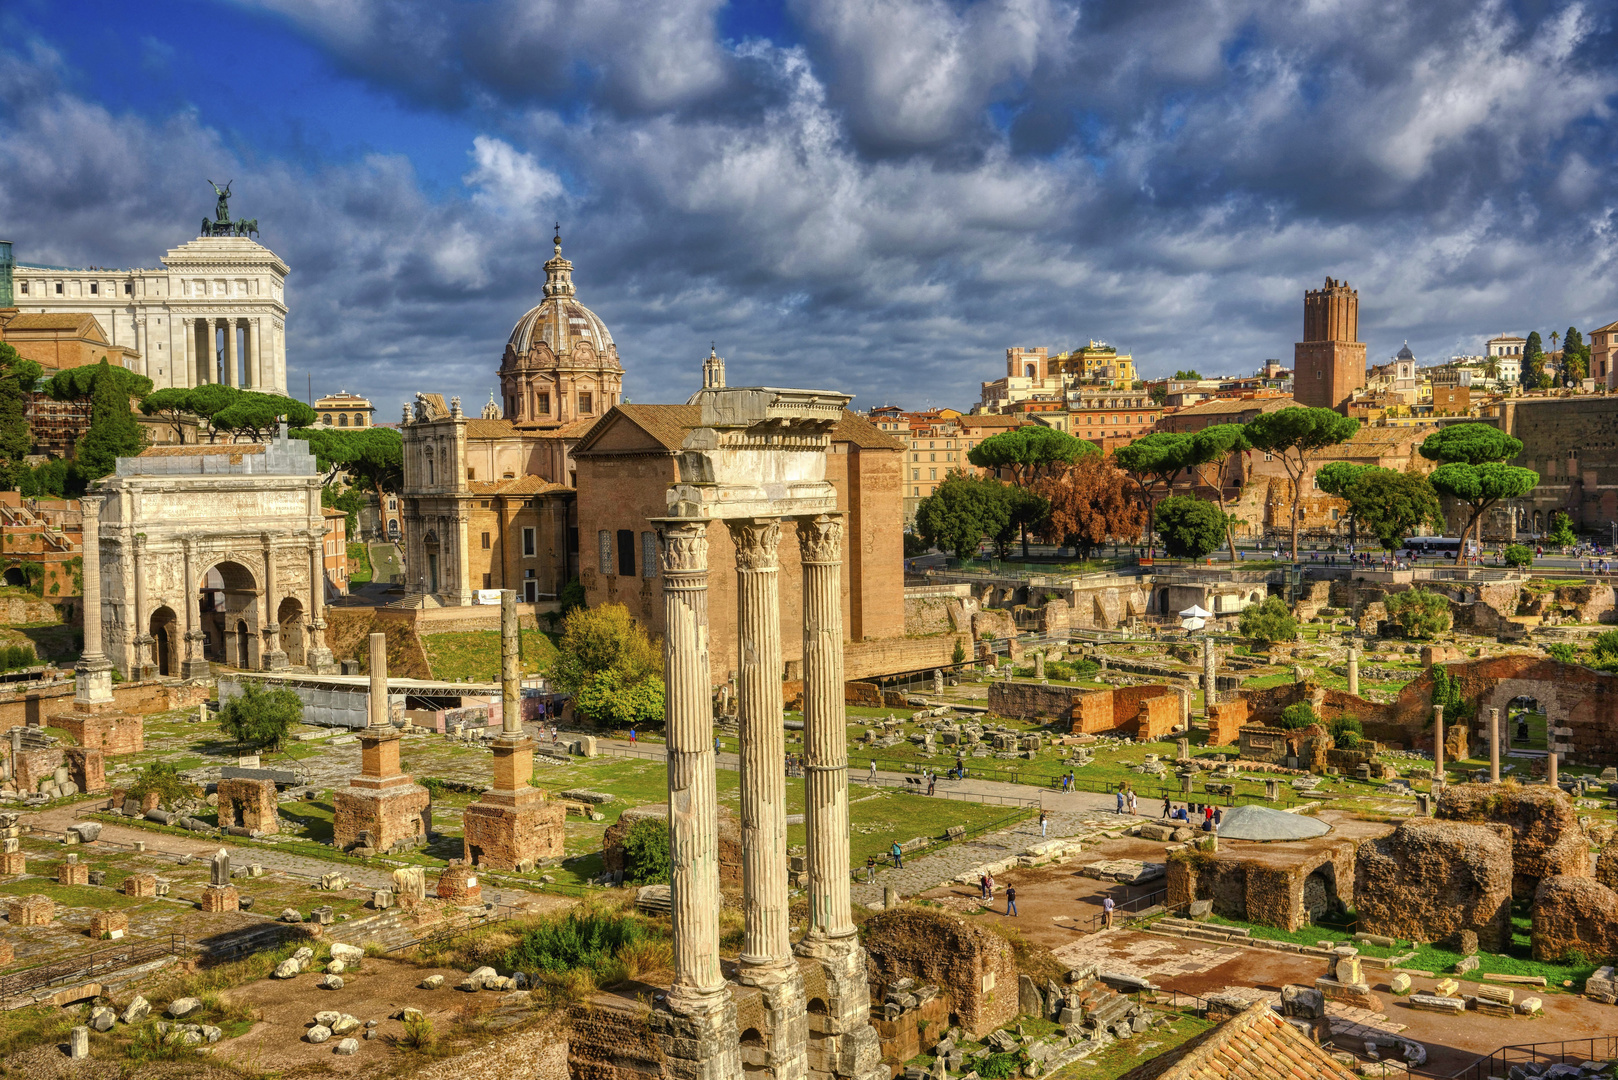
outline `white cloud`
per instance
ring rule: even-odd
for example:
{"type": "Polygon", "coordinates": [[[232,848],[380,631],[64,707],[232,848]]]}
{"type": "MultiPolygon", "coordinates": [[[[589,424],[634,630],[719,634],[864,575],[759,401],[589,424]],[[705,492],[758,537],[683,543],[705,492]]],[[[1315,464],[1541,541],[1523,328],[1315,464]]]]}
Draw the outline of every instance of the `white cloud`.
{"type": "Polygon", "coordinates": [[[555,173],[541,166],[532,154],[520,151],[503,140],[485,135],[474,137],[471,155],[476,166],[461,179],[467,186],[475,189],[473,202],[501,213],[510,213],[530,217],[551,212],[566,193],[562,181],[555,173]]]}

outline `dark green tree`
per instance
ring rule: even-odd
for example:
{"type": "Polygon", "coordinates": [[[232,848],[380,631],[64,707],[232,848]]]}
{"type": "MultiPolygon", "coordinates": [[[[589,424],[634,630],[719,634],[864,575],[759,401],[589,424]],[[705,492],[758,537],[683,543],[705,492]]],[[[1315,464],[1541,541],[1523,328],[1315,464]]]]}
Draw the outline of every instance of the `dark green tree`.
{"type": "Polygon", "coordinates": [[[626,882],[638,885],[665,884],[670,881],[672,866],[669,841],[669,826],[663,818],[643,818],[632,825],[624,837],[623,844],[624,876],[626,882]]]}
{"type": "Polygon", "coordinates": [[[662,653],[649,638],[643,626],[637,622],[623,605],[608,604],[592,608],[576,608],[567,614],[553,674],[558,690],[577,694],[598,673],[611,670],[620,674],[620,686],[632,686],[644,680],[662,676],[662,653]]]}
{"type": "Polygon", "coordinates": [[[1569,326],[1562,340],[1562,360],[1564,379],[1568,384],[1576,385],[1585,378],[1588,372],[1590,350],[1579,331],[1574,326],[1569,326]]]}
{"type": "Polygon", "coordinates": [[[1452,621],[1449,601],[1443,595],[1423,589],[1412,589],[1389,595],[1384,604],[1390,618],[1409,638],[1431,638],[1448,630],[1452,621]]]}
{"type": "Polygon", "coordinates": [[[1199,380],[1203,377],[1194,369],[1188,370],[1177,370],[1173,377],[1177,380],[1199,380]]]}
{"type": "Polygon", "coordinates": [[[1428,478],[1434,490],[1468,505],[1470,516],[1460,538],[1462,542],[1460,558],[1465,559],[1466,540],[1472,536],[1485,512],[1501,500],[1524,497],[1538,484],[1539,476],[1534,470],[1503,464],[1522,453],[1523,443],[1491,424],[1471,423],[1447,426],[1425,439],[1418,450],[1424,457],[1441,463],[1428,478]]]}
{"type": "Polygon", "coordinates": [[[1156,508],[1158,530],[1163,540],[1165,551],[1172,556],[1199,560],[1218,547],[1227,533],[1227,515],[1212,504],[1191,496],[1175,496],[1161,501],[1156,508]]]}
{"type": "Polygon", "coordinates": [[[1542,340],[1538,331],[1531,331],[1527,337],[1523,352],[1520,380],[1524,389],[1535,389],[1542,388],[1547,380],[1544,371],[1544,352],[1542,340]]]}
{"type": "Polygon", "coordinates": [[[1424,524],[1442,528],[1443,522],[1441,507],[1432,486],[1424,476],[1397,470],[1369,467],[1362,470],[1347,488],[1345,494],[1356,522],[1377,537],[1384,549],[1391,551],[1398,549],[1408,537],[1424,524]]]}
{"type": "MultiPolygon", "coordinates": [[[[1333,461],[1321,465],[1315,472],[1315,486],[1322,492],[1348,501],[1348,489],[1357,478],[1370,466],[1344,461],[1333,461]]],[[[1358,542],[1358,524],[1353,504],[1350,500],[1348,515],[1351,542],[1358,542]]]]}
{"type": "MultiPolygon", "coordinates": [[[[131,412],[129,385],[127,379],[113,373],[131,374],[120,368],[111,368],[104,359],[98,367],[102,375],[94,380],[94,395],[91,402],[92,413],[90,427],[76,444],[74,465],[86,484],[114,472],[117,457],[137,456],[146,446],[145,434],[131,412]]],[[[149,387],[150,381],[136,375],[149,387]]]]}
{"type": "Polygon", "coordinates": [[[1136,484],[1146,511],[1146,534],[1149,543],[1155,526],[1152,493],[1160,483],[1166,490],[1186,467],[1191,453],[1190,436],[1178,433],[1157,432],[1145,436],[1117,449],[1113,454],[1113,460],[1136,484]]]}
{"type": "Polygon", "coordinates": [[[1517,567],[1531,567],[1534,559],[1534,550],[1526,545],[1518,544],[1510,544],[1505,547],[1502,554],[1505,563],[1510,566],[1517,567]]]}
{"type": "Polygon", "coordinates": [[[916,528],[929,544],[965,560],[974,558],[983,539],[1001,535],[1011,524],[1011,510],[1006,485],[987,478],[969,477],[957,471],[949,472],[932,494],[922,499],[916,511],[916,528]]]}
{"type": "Polygon", "coordinates": [[[1284,602],[1279,596],[1268,596],[1262,604],[1250,606],[1242,612],[1238,625],[1240,634],[1251,641],[1266,646],[1277,643],[1296,641],[1298,634],[1298,622],[1284,602]]]}
{"type": "Polygon", "coordinates": [[[220,730],[240,744],[256,749],[278,748],[293,727],[303,721],[303,706],[296,692],[288,687],[266,688],[255,682],[247,681],[242,684],[241,693],[225,701],[219,711],[220,730]]]}
{"type": "Polygon", "coordinates": [[[1295,562],[1298,556],[1298,538],[1304,489],[1303,480],[1308,475],[1310,462],[1321,448],[1349,441],[1359,429],[1359,421],[1341,415],[1330,409],[1294,406],[1267,413],[1262,413],[1246,425],[1247,438],[1252,447],[1278,457],[1292,481],[1291,557],[1295,562]]]}
{"type": "Polygon", "coordinates": [[[1552,517],[1552,530],[1546,539],[1548,543],[1561,547],[1574,546],[1577,542],[1577,538],[1572,528],[1571,521],[1568,515],[1562,512],[1555,512],[1552,517]]]}
{"type": "Polygon", "coordinates": [[[93,405],[97,391],[103,383],[110,382],[125,399],[127,412],[129,399],[141,399],[153,392],[153,385],[150,379],[120,366],[112,366],[104,356],[100,363],[59,370],[45,384],[45,391],[52,400],[93,405]]]}
{"type": "MultiPolygon", "coordinates": [[[[1048,475],[1057,467],[1071,464],[1085,456],[1099,453],[1099,448],[1089,442],[1043,425],[1029,424],[989,437],[967,452],[967,460],[973,465],[1000,473],[1009,471],[1012,484],[1023,489],[1037,478],[1048,475]]],[[[1024,558],[1028,555],[1028,529],[1037,523],[1043,512],[1035,513],[1034,503],[1027,499],[1014,498],[1012,508],[1014,523],[1021,536],[1024,558]]]]}
{"type": "MultiPolygon", "coordinates": [[[[285,419],[290,428],[305,428],[314,423],[316,418],[314,410],[304,402],[282,395],[247,390],[239,392],[231,404],[213,414],[210,421],[214,430],[234,436],[246,436],[250,441],[261,442],[275,433],[281,420],[285,419]]],[[[365,429],[370,430],[385,430],[398,439],[398,431],[390,429],[365,429]]]]}
{"type": "Polygon", "coordinates": [[[1163,405],[1166,401],[1168,394],[1168,390],[1166,384],[1162,383],[1158,383],[1151,386],[1148,392],[1150,398],[1156,405],[1163,405]]]}
{"type": "Polygon", "coordinates": [[[1298,702],[1283,709],[1280,718],[1280,726],[1285,729],[1292,730],[1300,730],[1319,723],[1319,716],[1308,702],[1298,702]]]}
{"type": "Polygon", "coordinates": [[[1251,450],[1244,426],[1239,424],[1220,424],[1211,426],[1191,435],[1185,455],[1185,465],[1192,473],[1194,481],[1214,489],[1219,510],[1224,514],[1226,537],[1232,561],[1236,560],[1233,531],[1234,518],[1226,514],[1224,474],[1225,465],[1232,455],[1251,450]]]}
{"type": "Polygon", "coordinates": [[[0,341],[0,483],[8,489],[17,485],[29,470],[24,460],[32,446],[32,437],[27,415],[28,398],[42,375],[42,367],[33,361],[22,358],[11,345],[0,341]]]}

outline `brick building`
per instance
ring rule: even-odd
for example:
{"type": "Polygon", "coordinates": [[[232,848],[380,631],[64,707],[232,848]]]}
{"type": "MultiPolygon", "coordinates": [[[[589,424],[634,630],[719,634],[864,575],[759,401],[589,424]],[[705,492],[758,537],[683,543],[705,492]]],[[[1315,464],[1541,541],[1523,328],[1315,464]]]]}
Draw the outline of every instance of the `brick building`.
{"type": "Polygon", "coordinates": [[[0,313],[0,337],[23,357],[41,365],[48,377],[56,371],[97,363],[105,357],[113,365],[139,370],[141,354],[129,346],[110,344],[96,317],[87,312],[18,313],[14,311],[0,313]]]}
{"type": "Polygon", "coordinates": [[[1358,296],[1346,283],[1327,278],[1323,289],[1306,291],[1303,339],[1295,345],[1293,397],[1304,406],[1341,409],[1357,389],[1366,384],[1366,347],[1358,339],[1358,296]]]}
{"type": "Polygon", "coordinates": [[[25,499],[16,491],[0,492],[0,569],[5,585],[26,586],[31,575],[39,575],[41,596],[50,600],[59,600],[80,595],[83,589],[78,576],[82,542],[82,513],[78,500],[25,499]]]}
{"type": "Polygon", "coordinates": [[[1587,341],[1590,351],[1589,376],[1611,390],[1618,381],[1618,340],[1618,322],[1612,322],[1588,332],[1587,341]]]}
{"type": "Polygon", "coordinates": [[[323,544],[323,554],[326,579],[338,593],[347,593],[349,577],[345,511],[323,506],[322,511],[325,522],[325,538],[323,544]]]}
{"type": "MultiPolygon", "coordinates": [[[[583,548],[579,575],[589,604],[622,603],[654,635],[662,634],[664,613],[653,520],[667,515],[667,489],[678,477],[678,456],[687,434],[700,422],[697,405],[619,405],[597,423],[574,451],[579,476],[577,518],[583,548]]],[[[904,637],[901,480],[906,444],[881,432],[864,418],[847,412],[832,432],[826,477],[838,493],[838,509],[848,514],[843,567],[844,630],[851,643],[904,637]]],[[[737,670],[736,587],[733,544],[724,524],[709,527],[709,632],[711,671],[716,684],[737,670]]],[[[782,644],[788,679],[796,679],[802,654],[801,575],[797,545],[787,539],[779,547],[782,644]]],[[[848,663],[857,671],[857,654],[848,663]]]]}

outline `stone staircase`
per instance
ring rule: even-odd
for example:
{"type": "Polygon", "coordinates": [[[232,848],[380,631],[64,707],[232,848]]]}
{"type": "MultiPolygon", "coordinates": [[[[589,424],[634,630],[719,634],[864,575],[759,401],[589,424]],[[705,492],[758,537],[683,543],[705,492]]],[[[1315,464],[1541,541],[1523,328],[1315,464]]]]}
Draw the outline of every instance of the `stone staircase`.
{"type": "Polygon", "coordinates": [[[420,927],[414,925],[405,912],[395,908],[368,917],[332,925],[326,928],[326,937],[330,942],[347,944],[362,948],[374,943],[389,951],[409,945],[421,937],[420,927]]]}

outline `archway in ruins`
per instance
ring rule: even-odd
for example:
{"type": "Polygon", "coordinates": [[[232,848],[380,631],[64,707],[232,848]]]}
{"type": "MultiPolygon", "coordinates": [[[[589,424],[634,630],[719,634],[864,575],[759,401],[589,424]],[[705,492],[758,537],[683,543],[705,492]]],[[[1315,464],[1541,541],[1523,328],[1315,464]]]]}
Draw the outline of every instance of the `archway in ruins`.
{"type": "Polygon", "coordinates": [[[1328,862],[1317,868],[1305,878],[1302,891],[1302,900],[1305,914],[1309,923],[1314,924],[1338,912],[1343,906],[1338,891],[1334,866],[1328,862]]]}
{"type": "Polygon", "coordinates": [[[5,569],[4,576],[4,584],[10,586],[26,587],[27,583],[26,575],[20,567],[15,566],[5,569]]]}
{"type": "Polygon", "coordinates": [[[280,628],[280,646],[287,656],[287,664],[294,666],[302,666],[306,664],[304,632],[304,610],[300,600],[289,596],[281,602],[276,617],[280,628]]]}
{"type": "Polygon", "coordinates": [[[1570,727],[1570,712],[1582,699],[1582,692],[1576,687],[1567,687],[1567,700],[1563,702],[1563,687],[1553,681],[1533,679],[1502,679],[1481,696],[1473,723],[1481,754],[1487,756],[1487,721],[1490,709],[1500,709],[1503,739],[1502,750],[1548,751],[1548,732],[1551,727],[1570,727]],[[1518,740],[1517,713],[1527,712],[1528,739],[1518,740]]]}
{"type": "Polygon", "coordinates": [[[259,613],[260,591],[253,573],[246,567],[234,561],[221,561],[200,574],[198,603],[202,630],[205,634],[204,655],[208,659],[249,670],[261,667],[261,660],[257,629],[261,622],[259,613]],[[238,627],[245,624],[248,640],[241,643],[238,627]]]}
{"type": "Polygon", "coordinates": [[[809,1000],[807,1007],[807,1023],[808,1033],[806,1059],[809,1080],[832,1080],[834,1075],[832,1058],[827,1045],[830,1023],[830,1012],[826,1002],[817,996],[809,1000]]]}
{"type": "Polygon", "coordinates": [[[180,670],[181,656],[180,650],[181,634],[177,616],[173,609],[165,605],[155,610],[149,619],[148,632],[152,639],[152,656],[158,675],[169,677],[177,676],[180,670]]]}
{"type": "Polygon", "coordinates": [[[1505,726],[1505,745],[1514,750],[1548,751],[1547,724],[1544,706],[1535,696],[1519,695],[1510,700],[1503,709],[1502,722],[1505,726]]]}
{"type": "Polygon", "coordinates": [[[767,1049],[761,1034],[757,1028],[749,1028],[741,1034],[739,1041],[740,1057],[744,1076],[764,1077],[770,1074],[767,1062],[767,1049]]]}

